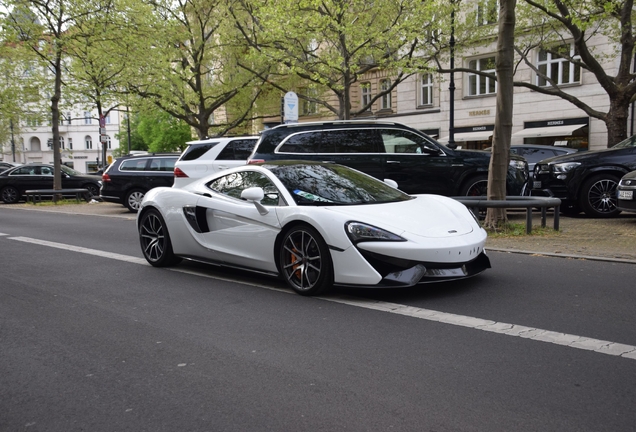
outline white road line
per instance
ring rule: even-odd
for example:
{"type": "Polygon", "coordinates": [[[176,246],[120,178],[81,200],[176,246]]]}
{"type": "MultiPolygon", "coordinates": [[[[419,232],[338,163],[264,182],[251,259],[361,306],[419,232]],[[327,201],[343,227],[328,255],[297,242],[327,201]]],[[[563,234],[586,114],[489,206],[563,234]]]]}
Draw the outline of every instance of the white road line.
{"type": "MultiPolygon", "coordinates": [[[[535,328],[472,317],[448,313],[405,305],[346,296],[318,297],[327,301],[420,319],[432,321],[511,336],[519,337],[578,349],[595,351],[599,353],[622,357],[636,360],[636,346],[623,344],[535,328]]],[[[66,250],[143,265],[149,265],[145,259],[53,242],[24,237],[8,237],[13,240],[66,250]]],[[[290,291],[259,284],[254,284],[216,277],[201,272],[176,268],[171,268],[171,270],[203,277],[245,284],[282,292],[291,293],[290,291]]]]}
{"type": "Polygon", "coordinates": [[[61,249],[108,258],[132,263],[136,264],[149,265],[145,259],[119,254],[81,247],[65,244],[24,237],[10,237],[11,240],[15,240],[27,243],[29,243],[61,249]]]}

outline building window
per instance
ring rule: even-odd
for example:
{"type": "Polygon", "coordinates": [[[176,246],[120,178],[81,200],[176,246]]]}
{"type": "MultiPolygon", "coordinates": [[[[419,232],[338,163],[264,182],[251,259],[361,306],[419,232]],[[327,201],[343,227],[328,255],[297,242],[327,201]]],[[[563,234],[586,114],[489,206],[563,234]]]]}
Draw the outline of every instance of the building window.
{"type": "Polygon", "coordinates": [[[73,148],[72,138],[68,138],[68,149],[70,150],[74,149],[73,148]]]}
{"type": "MultiPolygon", "coordinates": [[[[381,109],[383,109],[387,110],[392,108],[391,93],[390,91],[389,91],[381,97],[381,109]]],[[[390,80],[386,79],[381,81],[380,85],[382,93],[389,90],[391,86],[390,80]]]]}
{"type": "Polygon", "coordinates": [[[111,122],[110,113],[105,116],[105,124],[110,124],[111,122]]]}
{"type": "Polygon", "coordinates": [[[90,125],[92,120],[91,117],[91,113],[89,112],[84,112],[84,124],[86,125],[90,125]]]}
{"type": "Polygon", "coordinates": [[[568,58],[578,59],[578,56],[572,45],[564,45],[550,52],[541,49],[538,54],[537,67],[539,71],[537,75],[537,86],[549,86],[548,78],[552,80],[558,85],[580,83],[580,66],[571,63],[568,58]]]}
{"type": "MultiPolygon", "coordinates": [[[[497,89],[496,81],[492,78],[476,74],[468,74],[468,96],[474,96],[495,94],[497,89]]],[[[495,74],[495,57],[489,57],[487,58],[477,59],[469,61],[469,67],[470,69],[487,73],[495,74]]]]}
{"type": "Polygon", "coordinates": [[[480,26],[486,25],[490,25],[494,24],[498,22],[498,17],[499,5],[497,0],[485,0],[479,4],[477,10],[477,24],[480,26]]]}
{"type": "Polygon", "coordinates": [[[93,148],[92,139],[90,136],[86,136],[85,139],[85,147],[87,150],[91,150],[93,148]]]}
{"type": "Polygon", "coordinates": [[[106,142],[107,149],[111,149],[111,139],[109,135],[105,135],[105,140],[106,138],[105,144],[106,142]]]}
{"type": "Polygon", "coordinates": [[[70,112],[67,112],[67,124],[70,125],[72,124],[72,116],[70,112]]]}
{"type": "MultiPolygon", "coordinates": [[[[361,103],[362,107],[364,107],[371,102],[371,87],[370,83],[361,83],[361,103]]],[[[371,106],[367,106],[366,110],[371,110],[371,106]]]]}
{"type": "Polygon", "coordinates": [[[433,78],[431,74],[422,74],[420,77],[419,105],[423,106],[428,105],[433,105],[433,78]]]}

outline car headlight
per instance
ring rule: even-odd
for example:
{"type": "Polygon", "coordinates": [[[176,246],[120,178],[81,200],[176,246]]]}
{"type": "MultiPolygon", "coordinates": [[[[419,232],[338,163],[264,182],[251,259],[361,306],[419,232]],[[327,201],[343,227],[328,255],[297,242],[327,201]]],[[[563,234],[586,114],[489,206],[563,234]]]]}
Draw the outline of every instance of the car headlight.
{"type": "Polygon", "coordinates": [[[345,231],[354,244],[363,241],[407,241],[403,238],[386,230],[367,224],[353,221],[345,223],[345,231]]]}
{"type": "Polygon", "coordinates": [[[569,162],[565,163],[557,163],[552,165],[555,174],[564,174],[581,165],[581,163],[577,162],[569,162]]]}
{"type": "Polygon", "coordinates": [[[509,163],[510,166],[518,170],[526,171],[527,167],[527,163],[525,160],[511,159],[509,163]]]}

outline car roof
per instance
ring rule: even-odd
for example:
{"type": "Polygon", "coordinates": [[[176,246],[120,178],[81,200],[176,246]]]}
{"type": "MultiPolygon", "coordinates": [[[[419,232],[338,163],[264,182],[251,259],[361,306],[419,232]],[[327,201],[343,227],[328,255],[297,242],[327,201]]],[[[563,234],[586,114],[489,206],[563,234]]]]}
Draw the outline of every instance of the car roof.
{"type": "Polygon", "coordinates": [[[257,140],[260,138],[257,136],[232,136],[230,137],[224,137],[206,138],[201,140],[197,140],[191,141],[186,142],[187,145],[200,144],[206,144],[212,142],[218,142],[228,140],[226,141],[237,139],[252,139],[257,140]]]}

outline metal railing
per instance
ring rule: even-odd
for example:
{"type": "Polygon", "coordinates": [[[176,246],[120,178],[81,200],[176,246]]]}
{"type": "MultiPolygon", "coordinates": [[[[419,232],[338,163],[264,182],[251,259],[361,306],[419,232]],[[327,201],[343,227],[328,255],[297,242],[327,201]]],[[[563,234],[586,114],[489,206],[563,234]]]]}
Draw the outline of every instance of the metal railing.
{"type": "Polygon", "coordinates": [[[479,214],[479,209],[490,208],[502,208],[511,209],[526,208],[526,233],[530,234],[532,230],[532,210],[538,207],[541,211],[541,226],[545,228],[546,224],[547,208],[554,208],[554,230],[559,231],[559,216],[561,200],[557,198],[548,197],[526,196],[506,196],[506,200],[489,200],[484,196],[473,197],[469,196],[451,197],[465,205],[477,215],[479,214]]]}

